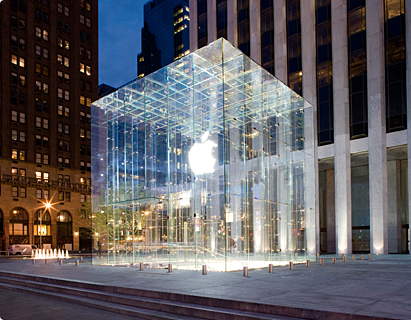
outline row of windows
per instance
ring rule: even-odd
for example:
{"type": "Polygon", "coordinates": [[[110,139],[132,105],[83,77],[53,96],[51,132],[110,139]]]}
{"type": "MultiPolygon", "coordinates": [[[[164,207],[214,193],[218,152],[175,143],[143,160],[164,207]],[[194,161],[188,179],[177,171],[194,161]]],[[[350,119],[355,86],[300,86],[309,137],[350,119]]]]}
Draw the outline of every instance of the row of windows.
{"type": "MultiPolygon", "coordinates": [[[[27,191],[26,187],[22,187],[12,186],[12,197],[15,198],[26,198],[27,196],[27,191]]],[[[50,199],[50,191],[45,189],[36,189],[35,192],[35,198],[38,199],[50,199]]],[[[57,201],[63,201],[70,202],[71,200],[71,192],[59,191],[58,190],[57,197],[57,201]]],[[[84,203],[88,201],[89,197],[88,196],[84,194],[80,194],[80,203],[84,203]]]]}
{"type": "MultiPolygon", "coordinates": [[[[14,160],[26,161],[26,151],[24,150],[15,149],[11,149],[11,159],[14,160]]],[[[35,163],[37,164],[48,165],[50,164],[49,159],[49,154],[43,153],[38,153],[38,151],[35,155],[35,163]]],[[[65,157],[61,156],[58,156],[57,159],[58,165],[62,167],[69,168],[71,167],[71,162],[70,158],[65,157]]],[[[80,169],[86,171],[91,171],[91,164],[90,162],[80,161],[80,169]]]]}
{"type": "MultiPolygon", "coordinates": [[[[48,182],[50,178],[50,176],[49,172],[45,171],[35,171],[34,175],[38,182],[48,182]]],[[[27,172],[25,168],[20,168],[12,167],[11,170],[11,175],[16,176],[25,177],[27,176],[27,172]]],[[[58,181],[61,183],[70,183],[70,176],[68,175],[58,174],[58,181]]],[[[89,185],[91,185],[91,178],[81,177],[79,179],[79,183],[89,185]]],[[[87,165],[89,168],[90,164],[88,161],[87,165]]]]}
{"type": "MultiPolygon", "coordinates": [[[[10,60],[12,64],[20,67],[25,69],[25,59],[14,54],[12,54],[10,60]]],[[[63,65],[68,68],[70,65],[70,60],[68,57],[64,57],[58,53],[57,58],[58,64],[63,65]]],[[[36,55],[41,56],[41,54],[44,58],[48,59],[48,53],[49,55],[48,49],[42,48],[37,45],[35,51],[36,49],[36,55]]],[[[79,67],[80,72],[87,75],[87,76],[91,76],[91,66],[85,65],[84,63],[80,63],[80,69],[79,67]]],[[[48,75],[48,66],[41,66],[38,62],[36,65],[36,72],[41,74],[42,67],[44,75],[48,75]]],[[[63,72],[59,70],[58,72],[58,76],[63,77],[63,72]]],[[[69,79],[71,77],[65,72],[65,79],[69,79]]]]}

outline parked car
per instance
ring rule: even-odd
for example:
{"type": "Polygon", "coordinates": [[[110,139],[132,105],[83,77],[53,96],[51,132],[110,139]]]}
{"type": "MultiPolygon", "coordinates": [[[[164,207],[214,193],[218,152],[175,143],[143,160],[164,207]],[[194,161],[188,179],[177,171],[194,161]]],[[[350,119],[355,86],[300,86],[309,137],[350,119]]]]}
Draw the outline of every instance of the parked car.
{"type": "Polygon", "coordinates": [[[34,245],[26,244],[14,244],[9,247],[9,254],[12,255],[31,255],[33,249],[37,249],[38,248],[34,245]]]}

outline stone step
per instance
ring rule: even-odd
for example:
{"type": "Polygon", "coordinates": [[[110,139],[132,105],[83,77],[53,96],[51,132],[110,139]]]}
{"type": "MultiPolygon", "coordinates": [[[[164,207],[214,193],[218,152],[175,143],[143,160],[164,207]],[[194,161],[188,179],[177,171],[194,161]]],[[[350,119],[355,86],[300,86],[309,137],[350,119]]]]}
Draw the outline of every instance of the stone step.
{"type": "Polygon", "coordinates": [[[178,315],[169,314],[164,312],[157,311],[134,307],[121,305],[87,298],[51,292],[48,291],[30,288],[20,285],[15,285],[3,283],[0,283],[0,288],[11,290],[46,296],[62,300],[71,303],[78,304],[92,308],[100,309],[118,314],[136,317],[139,319],[150,320],[198,320],[198,317],[189,317],[178,315]]]}
{"type": "Polygon", "coordinates": [[[103,292],[98,290],[78,288],[65,285],[52,284],[24,279],[0,276],[0,283],[6,283],[13,286],[29,288],[35,290],[51,292],[54,294],[60,294],[88,299],[96,300],[128,306],[164,312],[187,317],[195,315],[197,319],[224,320],[234,319],[237,320],[270,320],[293,319],[288,317],[283,317],[257,313],[234,310],[235,309],[220,308],[209,306],[205,306],[182,302],[159,299],[140,297],[133,295],[103,292]]]}
{"type": "MultiPolygon", "coordinates": [[[[54,277],[50,277],[6,271],[0,271],[0,277],[5,277],[11,279],[19,279],[25,281],[32,281],[40,283],[87,290],[91,294],[93,290],[101,294],[105,294],[120,295],[124,301],[129,298],[138,299],[155,299],[168,302],[169,306],[163,306],[166,308],[175,304],[174,314],[176,310],[182,310],[176,307],[182,302],[184,308],[205,308],[203,315],[207,315],[207,312],[213,312],[212,308],[216,308],[220,311],[225,312],[235,311],[237,315],[252,316],[258,315],[262,319],[269,316],[269,319],[327,319],[350,320],[354,319],[361,320],[381,320],[387,318],[355,314],[295,307],[234,300],[169,292],[116,286],[54,277]]],[[[204,318],[207,319],[239,319],[234,316],[230,318],[204,318]]],[[[154,303],[151,301],[144,301],[144,303],[154,303]]]]}

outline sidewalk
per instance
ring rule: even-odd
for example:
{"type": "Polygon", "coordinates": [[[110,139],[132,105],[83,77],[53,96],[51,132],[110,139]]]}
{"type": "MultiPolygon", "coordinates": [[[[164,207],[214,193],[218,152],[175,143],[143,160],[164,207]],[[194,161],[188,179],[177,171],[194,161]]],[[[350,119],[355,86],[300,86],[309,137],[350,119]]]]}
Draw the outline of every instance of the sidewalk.
{"type": "Polygon", "coordinates": [[[215,297],[236,300],[313,309],[401,319],[411,319],[411,256],[395,256],[368,261],[350,261],[344,264],[340,261],[336,264],[329,262],[323,265],[313,264],[308,268],[300,264],[292,270],[283,267],[274,269],[272,274],[267,273],[267,269],[250,271],[250,278],[244,278],[241,272],[213,273],[204,276],[199,272],[177,270],[168,274],[165,270],[147,271],[140,272],[136,267],[93,266],[89,264],[82,264],[77,267],[73,264],[63,265],[38,263],[34,265],[29,261],[0,259],[0,270],[62,278],[110,285],[215,297]]]}

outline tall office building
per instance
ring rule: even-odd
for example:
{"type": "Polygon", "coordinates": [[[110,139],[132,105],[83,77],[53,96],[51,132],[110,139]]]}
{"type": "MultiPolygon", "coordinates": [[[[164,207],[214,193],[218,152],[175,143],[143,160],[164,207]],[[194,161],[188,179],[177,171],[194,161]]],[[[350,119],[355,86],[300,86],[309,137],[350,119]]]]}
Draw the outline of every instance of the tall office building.
{"type": "Polygon", "coordinates": [[[318,212],[313,212],[317,230],[316,251],[346,254],[351,252],[394,253],[409,252],[410,243],[411,185],[411,172],[408,168],[411,160],[411,131],[407,131],[411,118],[411,100],[407,98],[407,92],[411,92],[411,43],[406,41],[406,33],[411,34],[411,0],[190,0],[190,43],[192,51],[209,43],[219,37],[225,37],[231,42],[298,93],[316,107],[317,123],[309,135],[317,141],[314,153],[317,170],[313,178],[316,182],[316,190],[305,194],[317,203],[318,212]]]}
{"type": "Polygon", "coordinates": [[[98,65],[98,0],[5,0],[0,3],[0,21],[1,25],[0,44],[0,178],[0,250],[6,250],[9,245],[27,243],[54,248],[58,247],[73,250],[87,250],[91,247],[90,183],[90,105],[97,97],[98,65]],[[46,209],[46,201],[52,204],[50,209],[46,209]]]}
{"type": "Polygon", "coordinates": [[[141,52],[138,56],[138,76],[142,77],[149,74],[174,61],[188,54],[189,52],[189,15],[188,0],[153,0],[145,4],[144,9],[144,27],[142,28],[141,45],[141,52]]]}

